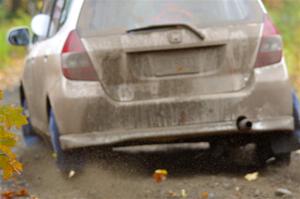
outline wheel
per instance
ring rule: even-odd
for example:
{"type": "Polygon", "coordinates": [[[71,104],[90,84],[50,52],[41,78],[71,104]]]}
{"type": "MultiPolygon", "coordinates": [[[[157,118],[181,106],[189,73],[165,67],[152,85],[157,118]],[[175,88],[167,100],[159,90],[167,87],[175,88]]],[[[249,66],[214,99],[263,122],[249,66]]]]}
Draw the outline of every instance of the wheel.
{"type": "Polygon", "coordinates": [[[258,162],[257,162],[259,167],[263,167],[266,166],[268,160],[272,158],[275,158],[275,164],[279,165],[280,166],[287,166],[290,164],[291,156],[291,152],[283,153],[279,153],[277,154],[272,151],[272,148],[270,142],[266,141],[263,141],[256,143],[256,150],[257,158],[258,162]]]}
{"type": "Polygon", "coordinates": [[[260,139],[260,140],[257,144],[257,155],[260,162],[265,164],[265,163],[269,158],[274,157],[277,164],[282,165],[289,165],[291,160],[291,152],[300,148],[300,122],[299,118],[300,108],[300,104],[297,96],[294,90],[293,92],[292,92],[293,106],[293,114],[295,127],[295,131],[289,135],[285,134],[277,135],[272,136],[274,137],[264,137],[264,139],[260,139]]]}
{"type": "Polygon", "coordinates": [[[280,165],[281,166],[286,166],[290,165],[291,159],[291,152],[287,153],[279,154],[275,155],[276,163],[280,165]]]}
{"type": "Polygon", "coordinates": [[[271,138],[266,136],[265,136],[261,138],[256,142],[256,149],[257,165],[259,168],[263,168],[267,166],[268,160],[273,160],[271,161],[275,162],[273,161],[278,162],[278,159],[274,156],[276,156],[273,151],[272,149],[271,142],[271,138]]]}
{"type": "Polygon", "coordinates": [[[27,124],[22,126],[22,133],[25,144],[29,146],[33,145],[38,139],[36,134],[35,133],[31,123],[28,107],[26,99],[24,99],[21,101],[21,105],[23,109],[23,115],[25,115],[27,119],[27,124]]]}
{"type": "Polygon", "coordinates": [[[257,165],[260,167],[264,167],[269,159],[272,158],[273,155],[270,143],[266,141],[260,141],[256,143],[256,149],[257,165]]]}
{"type": "Polygon", "coordinates": [[[214,141],[210,143],[210,154],[212,159],[221,161],[225,161],[225,159],[228,155],[228,147],[226,142],[214,141]]]}
{"type": "Polygon", "coordinates": [[[295,127],[299,127],[300,126],[299,115],[300,106],[298,98],[295,91],[292,92],[293,106],[293,115],[295,122],[295,127]]]}
{"type": "Polygon", "coordinates": [[[61,146],[60,139],[59,141],[60,134],[59,130],[55,117],[54,113],[51,109],[50,111],[49,120],[49,132],[51,137],[51,141],[54,153],[56,154],[56,163],[59,169],[64,173],[68,172],[72,170],[78,170],[79,168],[80,163],[78,162],[72,153],[72,151],[64,151],[61,146]]]}

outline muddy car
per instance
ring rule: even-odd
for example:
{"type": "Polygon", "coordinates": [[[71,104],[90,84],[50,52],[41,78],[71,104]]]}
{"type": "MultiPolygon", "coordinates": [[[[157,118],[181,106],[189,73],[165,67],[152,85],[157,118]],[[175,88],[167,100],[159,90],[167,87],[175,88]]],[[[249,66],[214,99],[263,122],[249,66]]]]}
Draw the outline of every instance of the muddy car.
{"type": "Polygon", "coordinates": [[[30,123],[23,127],[24,138],[36,133],[51,140],[59,161],[64,160],[67,153],[73,149],[94,146],[122,146],[159,143],[209,142],[212,148],[229,145],[240,146],[251,142],[256,143],[259,159],[263,162],[273,156],[287,160],[295,146],[291,142],[294,135],[295,119],[292,91],[282,50],[283,46],[281,37],[272,23],[261,1],[257,0],[215,0],[157,0],[153,1],[133,0],[121,0],[117,1],[105,0],[59,0],[55,1],[45,0],[42,12],[33,18],[31,26],[33,34],[31,38],[29,28],[20,27],[11,30],[8,37],[11,44],[29,47],[20,89],[21,102],[30,123]]]}

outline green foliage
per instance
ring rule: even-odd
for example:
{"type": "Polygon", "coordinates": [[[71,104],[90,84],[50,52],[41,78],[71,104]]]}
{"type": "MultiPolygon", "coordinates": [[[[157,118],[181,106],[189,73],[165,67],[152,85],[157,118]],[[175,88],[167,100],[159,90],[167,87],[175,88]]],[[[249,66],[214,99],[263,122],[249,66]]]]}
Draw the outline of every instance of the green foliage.
{"type": "Polygon", "coordinates": [[[0,69],[10,64],[11,59],[14,58],[22,58],[24,55],[27,49],[18,47],[13,47],[8,44],[6,39],[9,29],[16,26],[20,26],[29,25],[30,21],[30,16],[24,12],[20,11],[17,14],[14,18],[7,18],[7,14],[6,11],[3,6],[0,5],[0,69]]]}
{"type": "MultiPolygon", "coordinates": [[[[11,105],[3,105],[1,106],[0,107],[0,168],[3,172],[3,178],[6,180],[12,177],[14,173],[18,173],[19,174],[22,170],[22,164],[16,160],[16,155],[12,152],[12,148],[16,145],[17,139],[16,135],[10,131],[13,127],[18,129],[22,127],[25,123],[26,125],[27,121],[26,117],[22,115],[22,109],[11,105]]],[[[1,91],[0,94],[0,100],[1,100],[3,96],[1,91]]]]}
{"type": "Polygon", "coordinates": [[[298,1],[285,1],[280,7],[272,9],[270,9],[270,14],[272,17],[278,28],[283,36],[283,37],[285,44],[285,48],[287,60],[288,60],[290,69],[292,69],[291,71],[299,67],[298,56],[300,52],[300,36],[299,38],[300,32],[300,5],[298,1]]]}
{"type": "Polygon", "coordinates": [[[274,22],[278,28],[283,37],[284,41],[285,49],[285,57],[287,61],[290,74],[293,76],[297,74],[300,68],[300,62],[299,58],[300,50],[300,8],[298,0],[265,0],[266,5],[271,16],[274,22]]]}

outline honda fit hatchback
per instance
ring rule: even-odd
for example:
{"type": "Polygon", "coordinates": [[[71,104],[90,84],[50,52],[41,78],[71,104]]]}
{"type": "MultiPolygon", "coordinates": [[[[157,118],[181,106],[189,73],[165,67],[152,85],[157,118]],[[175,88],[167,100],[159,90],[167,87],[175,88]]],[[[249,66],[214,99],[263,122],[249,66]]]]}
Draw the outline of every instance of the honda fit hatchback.
{"type": "Polygon", "coordinates": [[[260,156],[264,161],[272,155],[290,155],[289,144],[281,145],[294,131],[293,99],[286,66],[282,53],[282,40],[268,16],[263,4],[260,0],[89,0],[45,0],[42,13],[33,18],[31,28],[34,36],[30,37],[29,29],[21,27],[12,30],[8,37],[11,44],[29,46],[20,89],[22,105],[30,123],[22,128],[25,137],[35,133],[50,138],[59,161],[71,149],[94,146],[121,146],[160,143],[174,143],[208,141],[212,147],[224,144],[239,145],[255,141],[260,156]]]}

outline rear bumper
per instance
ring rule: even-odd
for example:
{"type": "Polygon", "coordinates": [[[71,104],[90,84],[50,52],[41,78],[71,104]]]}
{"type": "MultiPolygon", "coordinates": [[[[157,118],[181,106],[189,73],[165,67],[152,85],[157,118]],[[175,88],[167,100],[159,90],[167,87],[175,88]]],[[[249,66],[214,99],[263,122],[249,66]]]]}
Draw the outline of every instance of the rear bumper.
{"type": "Polygon", "coordinates": [[[281,63],[255,70],[251,84],[239,92],[190,97],[133,102],[117,102],[110,99],[103,90],[98,82],[78,82],[61,79],[52,90],[50,97],[51,104],[54,111],[61,134],[60,140],[64,149],[98,145],[111,145],[129,142],[131,141],[150,140],[178,139],[190,137],[194,138],[205,137],[212,135],[226,135],[242,133],[238,129],[236,125],[237,117],[244,116],[254,123],[252,131],[247,133],[255,133],[277,131],[293,131],[294,127],[293,118],[291,88],[286,69],[285,63],[283,60],[281,63]]]}
{"type": "Polygon", "coordinates": [[[116,146],[128,143],[148,143],[171,142],[175,142],[179,140],[191,139],[195,138],[205,140],[211,137],[225,135],[240,134],[242,135],[257,134],[269,132],[291,132],[294,128],[294,121],[293,117],[284,117],[280,118],[276,118],[262,121],[254,121],[252,130],[243,132],[237,129],[236,121],[219,123],[210,123],[193,126],[183,126],[174,128],[160,129],[131,130],[130,133],[128,131],[100,132],[94,132],[82,134],[76,134],[64,135],[60,137],[61,144],[63,149],[68,149],[92,146],[116,146]]]}

